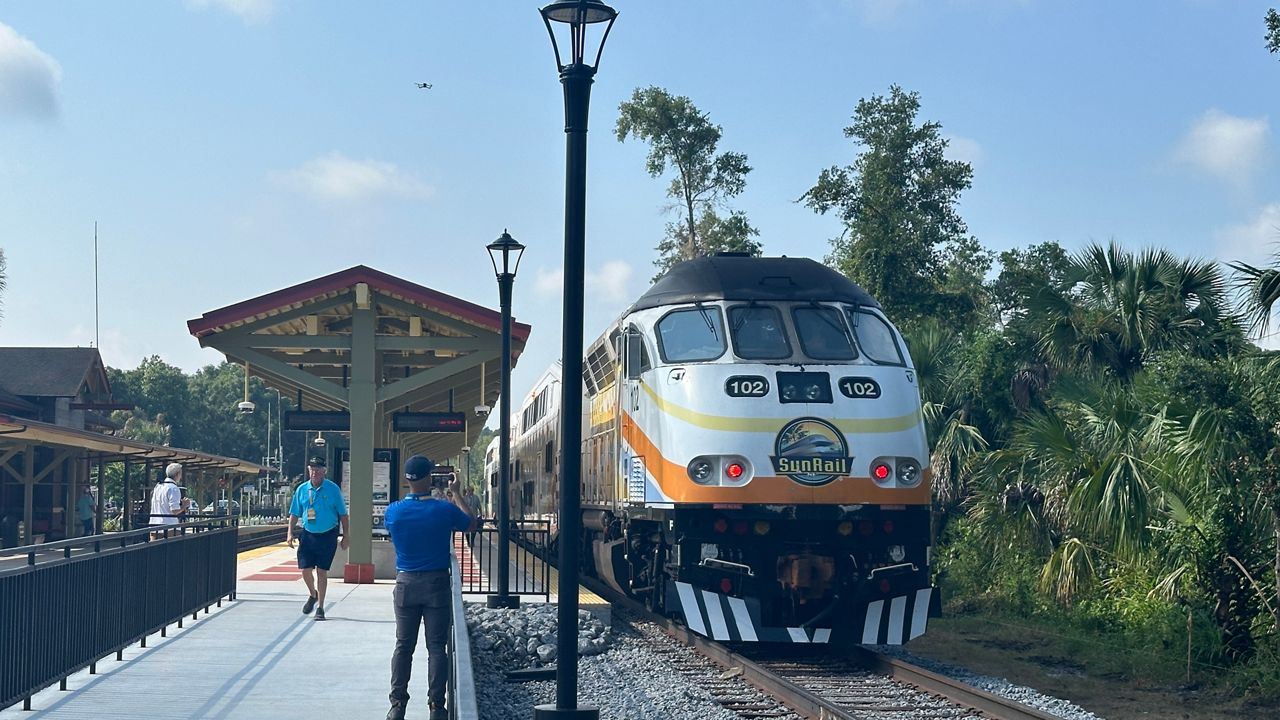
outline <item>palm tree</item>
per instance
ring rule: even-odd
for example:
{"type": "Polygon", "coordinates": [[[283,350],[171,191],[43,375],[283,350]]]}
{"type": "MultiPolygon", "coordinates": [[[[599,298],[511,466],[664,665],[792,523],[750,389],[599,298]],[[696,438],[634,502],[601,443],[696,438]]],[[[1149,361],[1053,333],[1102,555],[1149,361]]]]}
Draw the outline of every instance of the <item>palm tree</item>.
{"type": "Polygon", "coordinates": [[[1248,319],[1250,331],[1261,335],[1266,333],[1273,309],[1280,298],[1280,251],[1273,258],[1271,267],[1261,268],[1242,262],[1231,263],[1230,267],[1236,272],[1235,284],[1242,292],[1240,312],[1248,319]]]}
{"type": "Polygon", "coordinates": [[[1100,369],[1128,384],[1155,352],[1175,347],[1204,357],[1221,354],[1238,335],[1233,317],[1227,310],[1225,300],[1226,283],[1214,262],[1178,258],[1166,250],[1150,249],[1134,254],[1114,242],[1105,247],[1094,243],[1072,258],[1068,273],[1073,286],[1065,293],[1046,288],[1031,301],[1031,313],[1040,333],[1040,351],[1058,368],[1100,369]]]}

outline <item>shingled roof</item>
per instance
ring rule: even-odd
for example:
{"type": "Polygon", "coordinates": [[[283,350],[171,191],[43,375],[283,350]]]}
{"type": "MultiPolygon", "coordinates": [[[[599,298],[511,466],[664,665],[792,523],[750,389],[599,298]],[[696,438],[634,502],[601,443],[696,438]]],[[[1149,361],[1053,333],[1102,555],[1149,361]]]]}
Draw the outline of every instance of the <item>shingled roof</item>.
{"type": "Polygon", "coordinates": [[[0,347],[0,387],[14,395],[26,397],[75,397],[90,374],[94,372],[103,373],[101,356],[96,348],[0,347]]]}

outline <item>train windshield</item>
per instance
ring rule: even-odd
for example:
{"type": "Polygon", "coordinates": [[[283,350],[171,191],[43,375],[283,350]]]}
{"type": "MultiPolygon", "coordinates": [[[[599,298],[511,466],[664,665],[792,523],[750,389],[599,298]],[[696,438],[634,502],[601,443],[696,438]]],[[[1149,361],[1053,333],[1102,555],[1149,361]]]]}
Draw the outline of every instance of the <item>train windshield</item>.
{"type": "Polygon", "coordinates": [[[863,352],[867,357],[878,364],[906,365],[895,338],[893,331],[886,322],[876,315],[858,310],[846,310],[850,323],[854,330],[857,341],[863,352]]]}
{"type": "Polygon", "coordinates": [[[794,307],[792,312],[795,327],[801,347],[807,356],[815,360],[825,360],[842,361],[855,359],[857,355],[840,314],[835,308],[819,306],[794,307]]]}
{"type": "Polygon", "coordinates": [[[749,305],[730,308],[729,313],[735,351],[738,356],[745,359],[779,359],[791,357],[792,352],[778,310],[770,306],[749,305]]]}
{"type": "Polygon", "coordinates": [[[670,363],[706,361],[719,358],[726,349],[723,322],[719,307],[700,307],[673,311],[664,316],[657,324],[659,349],[664,361],[670,363]]]}

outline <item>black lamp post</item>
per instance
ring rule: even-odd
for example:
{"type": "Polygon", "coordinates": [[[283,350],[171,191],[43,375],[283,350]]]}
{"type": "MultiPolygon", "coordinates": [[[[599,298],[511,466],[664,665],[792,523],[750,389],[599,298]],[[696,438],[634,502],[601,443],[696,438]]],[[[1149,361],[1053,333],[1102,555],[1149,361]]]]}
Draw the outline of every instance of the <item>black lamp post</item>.
{"type": "Polygon", "coordinates": [[[512,287],[521,256],[525,248],[504,230],[502,236],[487,246],[499,287],[502,322],[501,335],[502,339],[499,454],[500,474],[498,561],[498,594],[487,596],[487,607],[492,608],[514,608],[519,606],[519,595],[512,596],[509,591],[509,536],[510,428],[511,315],[512,287]]]}
{"type": "Polygon", "coordinates": [[[552,42],[564,95],[566,143],[566,176],[561,407],[558,608],[556,704],[535,706],[534,719],[597,719],[600,713],[594,708],[577,706],[578,579],[581,525],[582,358],[583,345],[586,159],[590,90],[609,33],[618,12],[599,0],[557,0],[540,9],[552,42]],[[593,64],[586,64],[589,28],[604,24],[593,64]],[[563,31],[567,29],[566,55],[561,52],[553,23],[563,31]]]}

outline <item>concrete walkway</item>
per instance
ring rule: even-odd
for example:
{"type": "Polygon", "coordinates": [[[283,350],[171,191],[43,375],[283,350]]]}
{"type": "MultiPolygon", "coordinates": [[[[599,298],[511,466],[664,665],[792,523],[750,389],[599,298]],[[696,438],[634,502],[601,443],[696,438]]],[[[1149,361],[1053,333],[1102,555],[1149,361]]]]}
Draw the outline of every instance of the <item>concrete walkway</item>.
{"type": "MultiPolygon", "coordinates": [[[[240,556],[238,599],[186,623],[182,630],[170,625],[167,638],[151,635],[147,648],[130,645],[120,663],[111,655],[99,662],[97,676],[83,671],[69,678],[67,692],[59,691],[56,684],[33,697],[32,712],[21,711],[21,703],[0,712],[0,719],[96,720],[241,719],[312,720],[382,718],[388,707],[390,659],[395,633],[391,597],[393,582],[383,581],[369,585],[330,583],[326,607],[328,621],[318,622],[300,612],[307,593],[296,572],[284,572],[292,563],[294,552],[279,546],[240,556]]],[[[410,714],[426,716],[426,649],[420,641],[410,688],[410,714]]]]}
{"type": "MultiPolygon", "coordinates": [[[[295,563],[295,552],[282,544],[239,554],[237,599],[179,627],[169,626],[166,637],[149,636],[146,649],[135,644],[125,649],[120,663],[111,655],[98,662],[96,676],[82,670],[68,679],[66,692],[55,685],[34,695],[30,712],[21,711],[22,702],[0,712],[0,720],[356,720],[384,717],[389,704],[390,659],[395,637],[392,601],[393,579],[359,586],[330,581],[326,603],[327,622],[317,622],[300,612],[307,595],[295,563]]],[[[419,640],[410,687],[409,717],[426,717],[426,648],[419,640]]],[[[454,542],[464,574],[480,575],[479,565],[458,535],[454,542]]],[[[607,616],[608,603],[580,587],[580,607],[607,616]]],[[[483,537],[476,554],[497,552],[483,537]]],[[[551,601],[555,603],[556,571],[550,567],[551,601]]],[[[466,594],[464,601],[485,603],[485,594],[466,594]]],[[[512,563],[511,576],[521,571],[512,563]]]]}

